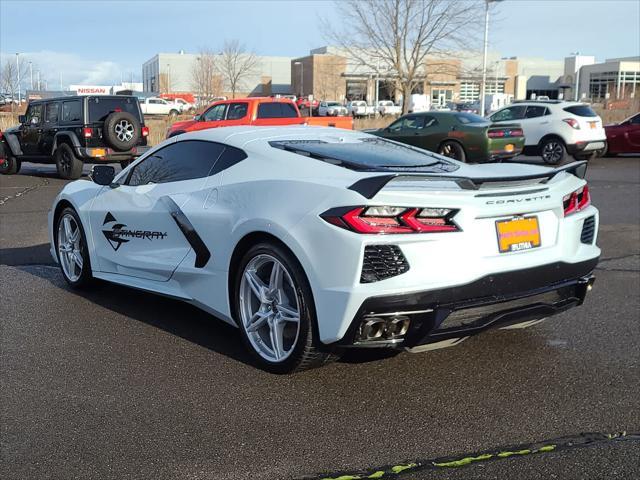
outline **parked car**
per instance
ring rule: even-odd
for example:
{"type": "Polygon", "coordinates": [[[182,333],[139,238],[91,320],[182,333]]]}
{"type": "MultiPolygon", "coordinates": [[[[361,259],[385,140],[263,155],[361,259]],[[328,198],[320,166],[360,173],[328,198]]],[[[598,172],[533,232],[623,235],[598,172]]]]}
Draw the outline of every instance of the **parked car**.
{"type": "Polygon", "coordinates": [[[150,97],[146,98],[139,98],[140,107],[143,114],[146,115],[167,115],[175,118],[180,112],[180,108],[179,106],[164,99],[156,97],[150,97]]]}
{"type": "Polygon", "coordinates": [[[302,117],[295,104],[290,100],[284,98],[262,97],[245,98],[226,100],[212,103],[202,114],[196,116],[191,120],[172,123],[166,134],[167,138],[188,132],[213,128],[246,125],[266,126],[297,125],[307,124],[338,127],[343,128],[353,128],[353,122],[352,118],[344,119],[331,119],[324,117],[302,117]]]}
{"type": "Polygon", "coordinates": [[[540,155],[545,162],[553,165],[563,162],[568,154],[573,155],[577,159],[587,159],[597,155],[602,155],[606,148],[606,136],[601,119],[587,103],[554,100],[538,101],[517,102],[496,112],[489,117],[492,122],[498,124],[509,124],[516,122],[521,125],[526,139],[524,151],[524,155],[540,155]]]}
{"type": "Polygon", "coordinates": [[[475,114],[459,112],[430,111],[420,113],[408,114],[401,117],[385,128],[367,132],[374,135],[390,139],[435,152],[448,157],[464,162],[485,162],[509,159],[521,153],[525,142],[522,130],[518,124],[493,125],[485,119],[475,114]]]}
{"type": "Polygon", "coordinates": [[[308,97],[299,97],[295,102],[297,106],[300,110],[304,109],[309,110],[309,108],[312,108],[314,112],[315,111],[317,110],[319,105],[319,101],[316,99],[309,101],[308,97]]]}
{"type": "Polygon", "coordinates": [[[123,167],[148,150],[147,141],[149,130],[145,125],[138,101],[134,96],[115,95],[117,96],[71,96],[33,101],[29,102],[25,115],[19,115],[20,125],[8,129],[3,133],[8,150],[2,173],[13,174],[18,172],[23,161],[38,163],[55,163],[60,177],[66,179],[75,179],[80,178],[84,163],[106,163],[119,162],[123,167]]]}
{"type": "Polygon", "coordinates": [[[346,108],[348,114],[354,117],[366,117],[375,115],[377,109],[373,106],[369,106],[366,101],[360,100],[355,100],[347,103],[346,108]]]}
{"type": "Polygon", "coordinates": [[[379,100],[377,106],[377,111],[380,116],[387,116],[391,115],[396,116],[402,114],[402,107],[394,104],[393,101],[387,100],[379,100]]]}
{"type": "Polygon", "coordinates": [[[323,101],[319,103],[318,112],[319,116],[343,116],[348,115],[348,111],[346,107],[339,102],[335,101],[323,101]]]}
{"type": "Polygon", "coordinates": [[[176,98],[172,100],[166,100],[171,104],[175,105],[179,109],[180,113],[189,114],[196,114],[196,106],[193,104],[181,98],[176,98]]]}
{"type": "MultiPolygon", "coordinates": [[[[293,126],[273,129],[238,127],[201,131],[161,144],[116,176],[113,166],[95,165],[91,179],[67,184],[54,200],[48,218],[50,250],[70,288],[89,287],[96,278],[178,299],[200,307],[236,328],[255,364],[274,372],[285,373],[323,366],[351,348],[373,347],[417,352],[457,345],[469,336],[494,328],[523,328],[582,304],[594,281],[594,270],[601,252],[596,243],[599,213],[591,204],[582,161],[556,169],[536,165],[514,164],[468,166],[432,153],[354,131],[293,126]]],[[[495,342],[485,355],[499,356],[495,342]]],[[[129,301],[135,304],[137,293],[131,290],[129,301]]]]}
{"type": "Polygon", "coordinates": [[[604,126],[607,139],[607,147],[606,156],[614,156],[621,153],[640,153],[640,113],[638,113],[620,123],[604,126]]]}

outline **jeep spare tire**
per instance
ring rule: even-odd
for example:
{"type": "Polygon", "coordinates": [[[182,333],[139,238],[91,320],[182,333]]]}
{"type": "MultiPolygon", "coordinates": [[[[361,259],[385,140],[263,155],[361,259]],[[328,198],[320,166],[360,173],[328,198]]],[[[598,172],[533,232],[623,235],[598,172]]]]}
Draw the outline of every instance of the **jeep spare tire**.
{"type": "Polygon", "coordinates": [[[139,120],[131,114],[127,112],[113,112],[107,116],[104,122],[103,133],[103,138],[106,144],[110,146],[115,150],[120,151],[125,151],[129,150],[135,146],[140,138],[141,129],[139,120]]]}

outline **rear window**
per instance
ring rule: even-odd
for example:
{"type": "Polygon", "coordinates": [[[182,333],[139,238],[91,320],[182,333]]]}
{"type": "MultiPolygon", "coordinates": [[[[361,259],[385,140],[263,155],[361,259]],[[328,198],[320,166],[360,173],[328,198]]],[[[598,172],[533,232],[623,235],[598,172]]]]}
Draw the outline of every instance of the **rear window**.
{"type": "Polygon", "coordinates": [[[355,142],[327,142],[320,140],[289,140],[269,142],[272,147],[277,148],[353,170],[362,171],[398,171],[447,172],[457,170],[457,166],[430,152],[380,138],[364,137],[355,142]]]}
{"type": "Polygon", "coordinates": [[[471,113],[462,112],[455,115],[459,122],[464,124],[473,123],[488,123],[487,119],[475,114],[471,113]]]}
{"type": "Polygon", "coordinates": [[[100,121],[104,121],[109,114],[116,111],[122,111],[127,112],[140,119],[139,109],[137,100],[134,98],[107,98],[93,97],[88,100],[89,110],[89,122],[100,121]]]}
{"type": "Polygon", "coordinates": [[[268,118],[298,118],[298,113],[293,104],[286,102],[272,102],[270,103],[263,103],[259,104],[258,109],[257,118],[261,119],[268,118]]]}
{"type": "Polygon", "coordinates": [[[570,106],[563,109],[565,111],[578,116],[583,117],[596,117],[597,115],[590,106],[586,105],[577,105],[573,106],[570,106]]]}

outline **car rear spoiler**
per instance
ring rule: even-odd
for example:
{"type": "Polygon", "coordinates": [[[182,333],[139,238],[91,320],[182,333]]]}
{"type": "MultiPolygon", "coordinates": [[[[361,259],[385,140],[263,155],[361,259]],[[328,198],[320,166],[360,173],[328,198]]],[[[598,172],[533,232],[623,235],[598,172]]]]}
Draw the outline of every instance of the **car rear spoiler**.
{"type": "Polygon", "coordinates": [[[400,173],[368,177],[357,181],[348,188],[357,192],[367,199],[371,199],[390,182],[397,179],[410,180],[430,179],[455,182],[461,189],[468,190],[479,190],[484,183],[494,183],[515,182],[531,180],[538,180],[543,184],[548,182],[557,175],[564,172],[572,174],[581,179],[585,177],[588,164],[588,161],[576,161],[561,167],[557,168],[541,173],[532,175],[478,178],[474,178],[444,175],[442,174],[422,174],[418,173],[414,174],[400,173]]]}

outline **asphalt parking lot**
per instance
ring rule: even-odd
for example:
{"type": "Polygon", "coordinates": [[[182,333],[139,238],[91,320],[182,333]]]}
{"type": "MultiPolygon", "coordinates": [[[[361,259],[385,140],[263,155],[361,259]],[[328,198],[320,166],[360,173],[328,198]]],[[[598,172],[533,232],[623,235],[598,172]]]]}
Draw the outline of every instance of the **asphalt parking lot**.
{"type": "Polygon", "coordinates": [[[487,332],[451,349],[385,358],[369,353],[352,353],[328,367],[291,376],[272,375],[252,367],[234,329],[187,304],[104,283],[92,292],[70,291],[48,253],[46,215],[52,200],[65,182],[56,178],[54,166],[24,164],[21,175],[0,177],[0,276],[2,280],[0,358],[0,479],[219,479],[359,478],[380,472],[376,478],[430,479],[435,478],[560,478],[565,479],[640,478],[640,166],[640,158],[595,159],[589,167],[588,177],[594,204],[601,209],[599,244],[603,250],[595,286],[584,305],[527,330],[487,332]]]}

